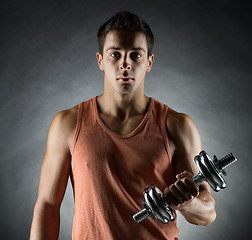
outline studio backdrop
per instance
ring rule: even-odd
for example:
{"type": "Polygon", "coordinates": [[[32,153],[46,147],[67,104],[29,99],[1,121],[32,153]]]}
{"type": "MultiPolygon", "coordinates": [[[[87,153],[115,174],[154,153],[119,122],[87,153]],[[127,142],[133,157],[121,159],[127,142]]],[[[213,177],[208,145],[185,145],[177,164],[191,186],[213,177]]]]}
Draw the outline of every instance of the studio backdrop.
{"type": "MultiPolygon", "coordinates": [[[[219,157],[232,152],[239,160],[228,168],[226,178],[227,188],[214,195],[216,202],[217,219],[207,227],[191,225],[178,213],[179,238],[183,240],[226,240],[249,239],[251,235],[251,204],[252,138],[251,55],[251,10],[245,1],[194,1],[150,0],[138,1],[134,0],[116,1],[72,1],[68,0],[20,1],[1,1],[0,84],[0,126],[1,130],[0,187],[1,199],[0,238],[5,240],[14,239],[28,239],[35,202],[37,197],[41,166],[46,148],[47,134],[52,121],[57,112],[70,108],[103,92],[103,73],[99,70],[95,54],[98,50],[96,35],[99,26],[111,16],[121,10],[129,10],[145,19],[151,27],[155,37],[154,52],[155,56],[153,68],[146,76],[145,85],[146,95],[157,99],[177,111],[186,113],[191,117],[199,129],[203,147],[211,156],[215,154],[219,157]]],[[[61,217],[60,240],[71,239],[74,203],[72,187],[69,181],[61,209],[61,217]]]]}

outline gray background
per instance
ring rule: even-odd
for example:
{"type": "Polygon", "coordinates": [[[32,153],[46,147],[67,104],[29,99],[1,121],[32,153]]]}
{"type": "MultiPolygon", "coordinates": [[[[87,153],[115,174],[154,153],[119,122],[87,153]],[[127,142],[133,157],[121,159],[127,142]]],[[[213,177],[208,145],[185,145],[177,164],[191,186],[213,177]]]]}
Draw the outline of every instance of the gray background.
{"type": "MultiPolygon", "coordinates": [[[[1,139],[0,180],[1,184],[0,229],[0,239],[28,239],[34,206],[36,200],[41,164],[45,153],[47,133],[52,120],[56,113],[103,93],[103,74],[98,68],[95,56],[97,50],[96,33],[99,26],[118,10],[130,10],[143,17],[151,26],[155,36],[155,44],[154,49],[155,57],[153,69],[146,77],[146,94],[155,98],[176,110],[190,115],[199,129],[202,139],[203,147],[211,156],[215,154],[220,157],[230,152],[237,156],[238,162],[229,167],[226,181],[228,186],[225,190],[214,194],[216,200],[217,220],[208,227],[194,226],[188,223],[179,214],[180,240],[198,239],[249,239],[251,234],[251,173],[252,163],[251,132],[252,128],[251,87],[251,10],[245,1],[127,1],[30,1],[16,1],[1,1],[1,41],[0,58],[1,80],[1,97],[0,113],[1,139]]],[[[61,211],[61,226],[60,239],[71,239],[71,232],[73,213],[73,199],[71,186],[69,183],[61,211]]]]}

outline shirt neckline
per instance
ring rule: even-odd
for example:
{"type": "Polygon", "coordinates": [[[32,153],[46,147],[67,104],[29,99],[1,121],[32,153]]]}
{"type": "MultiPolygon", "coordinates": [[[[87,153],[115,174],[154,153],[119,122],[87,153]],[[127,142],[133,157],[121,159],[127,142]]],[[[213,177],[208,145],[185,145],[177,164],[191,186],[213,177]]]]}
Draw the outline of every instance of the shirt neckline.
{"type": "Polygon", "coordinates": [[[104,123],[100,117],[98,110],[97,101],[97,97],[99,96],[97,96],[92,99],[92,103],[94,111],[95,117],[97,120],[99,124],[103,129],[103,130],[112,135],[119,138],[129,138],[136,134],[142,127],[148,119],[153,107],[153,105],[154,99],[151,97],[149,97],[149,104],[148,109],[144,116],[142,120],[136,128],[131,132],[125,135],[121,135],[117,133],[116,133],[107,127],[104,123]]]}

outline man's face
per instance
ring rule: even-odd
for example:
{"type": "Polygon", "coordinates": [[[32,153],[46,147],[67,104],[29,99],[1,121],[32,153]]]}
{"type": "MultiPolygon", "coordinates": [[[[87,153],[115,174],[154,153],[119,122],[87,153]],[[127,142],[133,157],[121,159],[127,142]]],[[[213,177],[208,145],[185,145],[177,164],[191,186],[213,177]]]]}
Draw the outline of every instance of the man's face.
{"type": "Polygon", "coordinates": [[[105,40],[103,52],[103,56],[99,53],[97,53],[97,57],[99,66],[102,71],[104,71],[106,84],[114,91],[121,94],[127,94],[131,93],[140,88],[143,90],[144,86],[144,81],[146,72],[150,72],[154,57],[153,55],[148,56],[147,42],[144,34],[140,32],[126,32],[112,31],[107,34],[105,40]]]}

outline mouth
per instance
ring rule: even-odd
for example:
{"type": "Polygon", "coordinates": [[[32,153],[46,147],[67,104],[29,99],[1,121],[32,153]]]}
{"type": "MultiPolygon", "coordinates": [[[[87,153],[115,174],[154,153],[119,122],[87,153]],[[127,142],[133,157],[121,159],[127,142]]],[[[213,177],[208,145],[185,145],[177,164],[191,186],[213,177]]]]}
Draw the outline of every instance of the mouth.
{"type": "Polygon", "coordinates": [[[128,77],[120,77],[118,78],[117,79],[117,80],[125,82],[128,82],[132,80],[133,82],[134,78],[128,77]]]}

